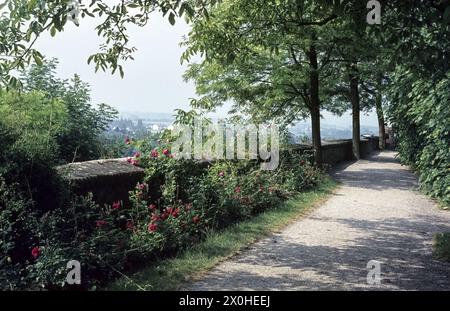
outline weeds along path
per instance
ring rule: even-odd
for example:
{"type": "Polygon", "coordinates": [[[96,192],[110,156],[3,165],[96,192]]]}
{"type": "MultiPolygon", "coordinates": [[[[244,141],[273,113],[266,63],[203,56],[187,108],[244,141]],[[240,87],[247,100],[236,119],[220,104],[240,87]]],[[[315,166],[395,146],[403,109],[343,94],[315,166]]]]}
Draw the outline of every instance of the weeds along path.
{"type": "Polygon", "coordinates": [[[183,288],[190,290],[450,290],[450,264],[434,260],[432,254],[432,240],[434,233],[450,231],[450,212],[441,210],[435,203],[417,190],[418,184],[416,177],[406,168],[399,164],[393,152],[383,152],[369,159],[342,165],[335,170],[334,177],[343,184],[328,201],[309,216],[291,225],[282,231],[260,241],[233,258],[220,264],[200,279],[183,288]],[[377,266],[372,266],[368,269],[367,264],[372,260],[379,261],[381,279],[377,282],[377,266]],[[373,272],[369,275],[370,285],[367,278],[369,270],[373,272]]]}

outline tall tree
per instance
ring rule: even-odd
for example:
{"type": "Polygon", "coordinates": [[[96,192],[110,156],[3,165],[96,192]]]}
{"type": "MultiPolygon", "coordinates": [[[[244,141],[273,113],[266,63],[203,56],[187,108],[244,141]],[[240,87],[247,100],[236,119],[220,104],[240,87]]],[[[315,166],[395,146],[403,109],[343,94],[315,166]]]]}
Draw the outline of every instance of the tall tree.
{"type": "Polygon", "coordinates": [[[58,138],[60,158],[68,162],[89,160],[96,159],[100,156],[102,147],[99,137],[107,128],[110,121],[116,117],[117,111],[113,108],[105,104],[99,104],[96,109],[91,105],[90,90],[89,85],[81,80],[79,76],[75,74],[71,81],[60,79],[56,76],[57,59],[45,60],[44,58],[42,65],[32,65],[22,73],[22,79],[24,82],[24,90],[28,92],[37,91],[44,93],[47,98],[61,101],[64,105],[68,115],[65,125],[65,130],[59,134],[58,138]]]}
{"type": "Polygon", "coordinates": [[[316,163],[321,163],[320,111],[334,105],[321,86],[324,80],[332,78],[325,73],[333,61],[331,57],[335,45],[334,38],[338,33],[337,6],[326,5],[327,1],[291,1],[269,2],[262,6],[257,2],[246,0],[235,0],[222,2],[212,12],[210,19],[197,19],[185,44],[188,47],[183,59],[187,59],[200,52],[205,58],[200,64],[192,64],[186,74],[186,79],[193,79],[197,85],[197,93],[203,97],[193,102],[194,106],[212,109],[230,100],[234,103],[234,111],[250,114],[254,119],[266,121],[273,119],[287,123],[310,116],[316,163]]]}

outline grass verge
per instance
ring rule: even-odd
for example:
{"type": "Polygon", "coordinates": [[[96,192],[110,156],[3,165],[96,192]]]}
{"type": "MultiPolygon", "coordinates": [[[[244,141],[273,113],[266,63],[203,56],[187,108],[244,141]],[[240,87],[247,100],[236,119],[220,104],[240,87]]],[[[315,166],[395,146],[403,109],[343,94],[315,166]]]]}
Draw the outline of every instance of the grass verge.
{"type": "Polygon", "coordinates": [[[185,283],[198,277],[222,261],[236,254],[242,249],[269,234],[279,230],[308,213],[330,196],[338,184],[329,177],[317,188],[300,194],[279,207],[267,211],[251,219],[240,222],[221,231],[211,233],[199,244],[182,252],[176,257],[157,261],[130,276],[124,275],[108,286],[105,290],[177,290],[185,283]]]}
{"type": "Polygon", "coordinates": [[[450,232],[445,232],[447,233],[441,233],[434,235],[433,251],[433,255],[437,258],[444,261],[450,262],[450,232]]]}

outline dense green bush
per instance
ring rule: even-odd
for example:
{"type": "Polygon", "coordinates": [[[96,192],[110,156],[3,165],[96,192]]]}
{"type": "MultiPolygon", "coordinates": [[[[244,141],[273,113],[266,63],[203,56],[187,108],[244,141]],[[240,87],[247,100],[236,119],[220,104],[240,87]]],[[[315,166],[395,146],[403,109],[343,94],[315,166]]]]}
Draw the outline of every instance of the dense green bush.
{"type": "Polygon", "coordinates": [[[398,148],[402,162],[413,167],[420,175],[420,179],[423,189],[433,197],[441,199],[444,204],[450,205],[450,110],[448,106],[450,102],[450,74],[435,81],[420,78],[412,72],[399,70],[394,78],[393,99],[387,112],[394,127],[398,143],[398,148]]]}
{"type": "Polygon", "coordinates": [[[36,231],[38,222],[32,203],[21,195],[17,185],[7,185],[0,175],[0,289],[7,290],[13,290],[19,288],[26,288],[30,286],[25,268],[32,260],[31,250],[36,245],[37,235],[36,231]]]}

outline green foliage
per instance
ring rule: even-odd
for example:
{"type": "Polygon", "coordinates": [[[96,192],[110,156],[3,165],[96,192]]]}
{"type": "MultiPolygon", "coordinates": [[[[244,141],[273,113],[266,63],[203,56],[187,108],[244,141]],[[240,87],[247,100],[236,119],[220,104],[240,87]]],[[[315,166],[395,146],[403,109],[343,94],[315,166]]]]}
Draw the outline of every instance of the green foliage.
{"type": "Polygon", "coordinates": [[[22,93],[0,91],[0,131],[3,141],[0,159],[0,173],[5,179],[8,184],[17,183],[27,197],[46,209],[51,208],[57,203],[58,198],[56,194],[59,190],[53,169],[54,163],[58,161],[59,148],[58,139],[65,131],[65,123],[67,119],[67,112],[62,101],[49,99],[39,92],[22,93]]]}
{"type": "Polygon", "coordinates": [[[449,232],[441,233],[434,235],[433,253],[436,258],[449,262],[450,262],[450,235],[450,234],[449,232]]]}
{"type": "Polygon", "coordinates": [[[20,193],[20,188],[16,185],[7,185],[0,174],[0,289],[5,290],[12,290],[29,287],[30,285],[24,268],[32,259],[30,251],[35,244],[37,237],[36,229],[38,224],[36,213],[31,202],[25,198],[20,193]]]}
{"type": "Polygon", "coordinates": [[[6,92],[0,90],[0,116],[5,126],[11,129],[13,133],[18,134],[18,139],[13,147],[19,152],[23,153],[31,162],[34,157],[45,159],[50,159],[59,152],[59,147],[57,143],[57,137],[61,135],[65,132],[64,124],[68,117],[66,108],[62,102],[57,100],[47,99],[42,93],[34,92],[22,94],[14,92],[6,92]]]}
{"type": "Polygon", "coordinates": [[[210,18],[196,19],[188,39],[184,43],[187,49],[182,58],[189,61],[194,54],[201,53],[205,58],[200,64],[191,64],[184,78],[195,81],[198,94],[202,97],[190,103],[195,107],[212,110],[226,102],[234,103],[232,112],[249,115],[257,122],[273,119],[288,123],[308,117],[312,108],[310,76],[314,72],[321,77],[320,102],[322,107],[334,106],[336,111],[340,110],[328,94],[333,93],[325,87],[335,87],[325,81],[330,77],[329,68],[335,60],[331,57],[337,41],[342,37],[342,22],[335,13],[338,5],[305,1],[291,1],[271,2],[264,5],[254,1],[224,1],[212,10],[210,18]],[[311,47],[317,50],[317,65],[311,58],[311,47]]]}
{"type": "Polygon", "coordinates": [[[419,174],[423,189],[433,197],[438,198],[446,205],[450,205],[450,176],[449,172],[450,164],[450,112],[448,108],[450,83],[450,69],[449,64],[450,38],[447,34],[450,30],[450,22],[446,13],[450,4],[443,2],[433,4],[424,10],[423,4],[411,3],[405,4],[394,11],[393,4],[389,2],[386,16],[387,28],[381,28],[382,32],[386,37],[386,47],[390,49],[391,62],[395,65],[395,69],[390,80],[389,90],[388,119],[392,123],[397,138],[398,148],[402,162],[412,166],[419,174]],[[402,30],[399,36],[397,31],[402,30]]]}
{"type": "Polygon", "coordinates": [[[59,158],[68,162],[93,160],[99,158],[103,151],[103,147],[100,136],[107,128],[109,123],[116,117],[117,111],[113,108],[105,104],[101,104],[96,108],[92,107],[90,101],[90,89],[88,84],[84,82],[76,74],[70,81],[58,79],[56,76],[57,59],[43,60],[42,65],[32,65],[23,74],[24,91],[39,91],[45,94],[48,98],[60,101],[63,103],[67,112],[67,119],[64,125],[64,131],[58,136],[57,141],[59,148],[59,158]]]}
{"type": "Polygon", "coordinates": [[[450,112],[448,108],[450,83],[450,75],[439,81],[434,82],[418,78],[410,71],[399,71],[401,75],[396,77],[393,99],[388,112],[396,132],[398,143],[398,147],[403,163],[410,165],[418,171],[423,188],[433,197],[440,198],[446,205],[450,204],[450,176],[449,172],[450,166],[450,112]]]}

